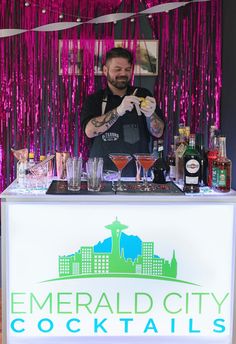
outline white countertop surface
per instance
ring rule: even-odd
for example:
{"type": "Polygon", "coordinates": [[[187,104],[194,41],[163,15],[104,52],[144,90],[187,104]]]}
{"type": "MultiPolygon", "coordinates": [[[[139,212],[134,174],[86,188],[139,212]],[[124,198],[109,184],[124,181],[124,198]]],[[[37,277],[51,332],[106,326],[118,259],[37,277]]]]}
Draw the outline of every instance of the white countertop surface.
{"type": "MultiPolygon", "coordinates": [[[[216,192],[207,187],[202,187],[200,193],[194,194],[175,194],[177,195],[162,193],[159,194],[155,193],[134,193],[126,194],[128,193],[110,194],[103,193],[80,195],[81,194],[71,195],[50,195],[46,194],[47,188],[36,189],[30,188],[20,188],[16,180],[8,186],[2,193],[0,197],[2,201],[13,202],[79,202],[130,202],[151,202],[155,201],[160,202],[197,202],[236,203],[236,191],[232,190],[227,193],[222,193],[216,192]]],[[[50,180],[48,184],[49,186],[51,181],[50,180]]]]}

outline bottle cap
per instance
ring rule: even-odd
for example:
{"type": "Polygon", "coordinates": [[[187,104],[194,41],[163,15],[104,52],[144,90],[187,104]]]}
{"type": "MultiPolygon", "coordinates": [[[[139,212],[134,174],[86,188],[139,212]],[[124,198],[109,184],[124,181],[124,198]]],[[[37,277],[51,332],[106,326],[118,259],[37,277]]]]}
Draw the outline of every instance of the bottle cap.
{"type": "Polygon", "coordinates": [[[211,125],[210,127],[210,131],[213,131],[217,129],[218,128],[214,125],[211,125]]]}
{"type": "Polygon", "coordinates": [[[46,159],[46,156],[42,155],[40,155],[40,161],[42,161],[46,159]]]}
{"type": "Polygon", "coordinates": [[[188,126],[187,125],[184,129],[185,135],[187,138],[190,136],[190,127],[188,126]]]}
{"type": "Polygon", "coordinates": [[[29,154],[29,159],[34,159],[34,154],[35,153],[31,152],[29,154]]]}
{"type": "Polygon", "coordinates": [[[196,136],[195,134],[190,134],[189,139],[191,139],[195,140],[196,136]]]}
{"type": "Polygon", "coordinates": [[[153,143],[153,148],[156,149],[157,149],[157,140],[154,140],[153,143]]]}

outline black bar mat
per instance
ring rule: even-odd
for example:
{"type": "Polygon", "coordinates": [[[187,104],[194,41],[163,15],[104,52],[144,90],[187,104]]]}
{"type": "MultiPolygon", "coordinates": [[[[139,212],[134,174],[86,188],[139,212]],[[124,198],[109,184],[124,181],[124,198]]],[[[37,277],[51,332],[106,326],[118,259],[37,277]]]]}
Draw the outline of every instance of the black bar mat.
{"type": "Polygon", "coordinates": [[[81,185],[81,189],[78,191],[71,191],[67,189],[67,181],[57,180],[53,180],[45,194],[58,195],[81,195],[108,194],[115,194],[112,190],[112,183],[110,182],[102,182],[101,190],[98,192],[87,191],[87,182],[82,180],[81,185]]]}
{"type": "Polygon", "coordinates": [[[122,184],[126,190],[122,191],[116,191],[117,194],[122,194],[126,193],[131,194],[135,193],[146,194],[155,194],[176,195],[182,195],[184,194],[182,190],[172,182],[168,182],[164,184],[148,183],[148,187],[151,189],[147,191],[143,189],[143,183],[141,182],[123,182],[122,184]]]}

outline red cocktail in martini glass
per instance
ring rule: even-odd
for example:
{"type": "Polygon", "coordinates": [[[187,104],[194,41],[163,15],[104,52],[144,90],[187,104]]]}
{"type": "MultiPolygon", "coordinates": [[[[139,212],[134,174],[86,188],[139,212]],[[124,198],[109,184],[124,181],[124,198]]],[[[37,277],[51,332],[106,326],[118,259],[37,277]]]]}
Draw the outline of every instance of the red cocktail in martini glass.
{"type": "Polygon", "coordinates": [[[148,182],[147,180],[148,176],[148,172],[149,168],[151,168],[157,159],[154,155],[146,153],[138,153],[134,154],[135,159],[137,160],[139,164],[143,167],[144,171],[143,184],[143,190],[145,191],[149,191],[150,189],[148,186],[148,182]]]}
{"type": "Polygon", "coordinates": [[[128,163],[131,159],[132,161],[132,157],[130,154],[122,153],[112,153],[108,155],[110,156],[109,157],[115,165],[117,167],[118,171],[117,187],[116,190],[119,191],[123,191],[124,189],[124,188],[121,183],[121,173],[123,169],[128,163]]]}

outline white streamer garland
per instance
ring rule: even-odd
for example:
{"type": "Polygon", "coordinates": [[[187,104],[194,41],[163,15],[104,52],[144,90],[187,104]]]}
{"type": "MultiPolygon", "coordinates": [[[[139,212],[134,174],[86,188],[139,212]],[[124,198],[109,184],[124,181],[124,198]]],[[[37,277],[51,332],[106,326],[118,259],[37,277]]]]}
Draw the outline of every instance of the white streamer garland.
{"type": "Polygon", "coordinates": [[[97,24],[115,22],[132,17],[139,15],[153,14],[155,13],[168,12],[175,9],[179,8],[191,3],[211,1],[212,0],[191,0],[193,1],[182,2],[178,2],[162,4],[157,5],[149,8],[143,11],[136,13],[114,13],[97,17],[87,21],[83,22],[57,22],[44,25],[35,28],[30,30],[22,29],[0,29],[0,38],[8,37],[20,34],[25,32],[32,31],[44,32],[57,31],[63,30],[78,26],[84,24],[97,24]]]}
{"type": "Polygon", "coordinates": [[[133,16],[135,14],[133,13],[113,13],[115,14],[110,14],[98,17],[93,19],[86,22],[88,24],[92,24],[107,23],[121,20],[126,19],[133,16]]]}
{"type": "Polygon", "coordinates": [[[43,32],[58,31],[71,28],[77,26],[81,25],[83,23],[67,22],[55,22],[57,23],[53,23],[37,27],[37,28],[32,29],[32,31],[41,31],[43,32]]]}
{"type": "Polygon", "coordinates": [[[29,30],[15,29],[3,29],[1,30],[0,31],[0,38],[8,37],[20,34],[29,30]]]}
{"type": "MultiPolygon", "coordinates": [[[[191,3],[189,2],[176,2],[174,3],[169,3],[157,5],[140,12],[140,14],[151,14],[155,13],[168,12],[172,10],[186,5],[187,4],[191,3]]],[[[209,0],[205,0],[207,1],[209,0]]]]}

